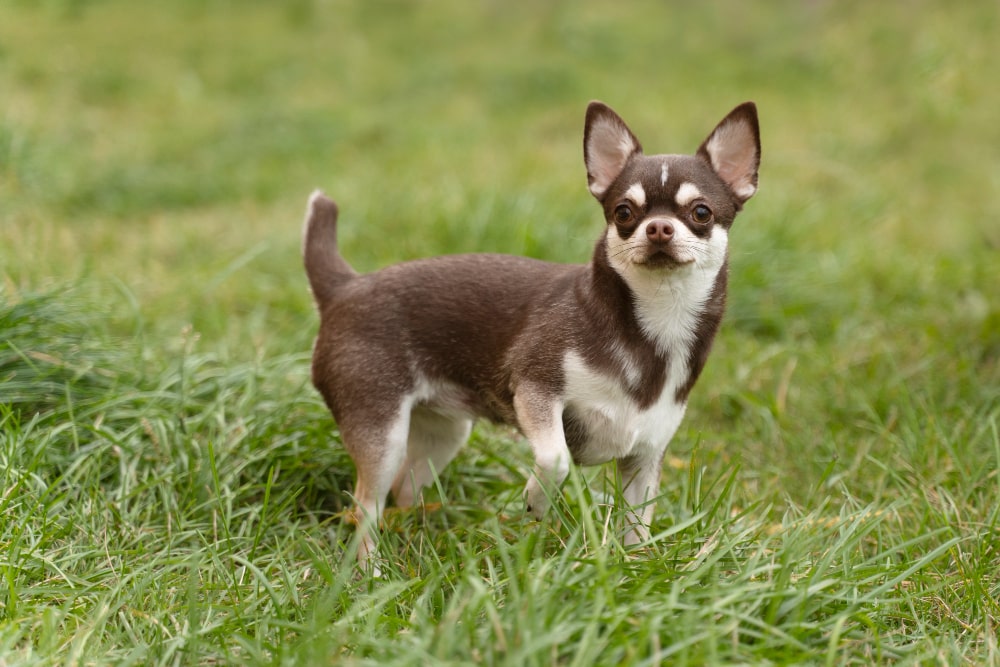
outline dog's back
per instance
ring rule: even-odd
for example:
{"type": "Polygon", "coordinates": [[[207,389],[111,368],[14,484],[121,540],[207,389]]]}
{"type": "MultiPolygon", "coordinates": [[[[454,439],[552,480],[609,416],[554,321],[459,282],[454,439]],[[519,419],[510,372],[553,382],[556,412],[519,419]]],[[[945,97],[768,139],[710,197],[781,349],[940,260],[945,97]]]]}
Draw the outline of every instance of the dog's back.
{"type": "MultiPolygon", "coordinates": [[[[509,381],[523,355],[509,354],[528,321],[537,322],[546,311],[553,315],[553,338],[557,338],[559,305],[573,294],[573,284],[588,270],[582,265],[562,265],[516,256],[493,254],[464,254],[421,259],[390,266],[371,274],[357,275],[338,254],[329,213],[335,209],[329,200],[316,198],[310,210],[305,245],[306,268],[320,311],[320,329],[314,349],[313,380],[336,416],[364,387],[365,401],[377,401],[383,384],[394,397],[406,392],[429,393],[429,403],[444,403],[474,416],[516,424],[509,381]],[[428,383],[436,388],[453,387],[451,391],[419,392],[419,385],[428,383]],[[551,289],[539,291],[539,285],[548,285],[551,289]]],[[[566,341],[552,341],[561,351],[566,341]]]]}

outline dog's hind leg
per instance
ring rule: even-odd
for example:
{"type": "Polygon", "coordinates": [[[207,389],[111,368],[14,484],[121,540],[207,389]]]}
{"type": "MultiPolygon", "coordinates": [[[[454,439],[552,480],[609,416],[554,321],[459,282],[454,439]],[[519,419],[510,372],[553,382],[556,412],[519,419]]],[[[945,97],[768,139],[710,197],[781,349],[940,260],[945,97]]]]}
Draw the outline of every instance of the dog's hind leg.
{"type": "Polygon", "coordinates": [[[345,446],[351,455],[356,467],[357,477],[354,493],[356,505],[353,511],[361,539],[358,551],[358,563],[365,566],[372,556],[375,548],[375,536],[388,494],[406,457],[412,400],[403,400],[394,418],[385,422],[368,419],[358,419],[339,423],[345,446]]]}
{"type": "Polygon", "coordinates": [[[464,417],[445,415],[423,407],[415,407],[410,417],[406,459],[393,482],[392,491],[396,506],[409,507],[417,500],[422,489],[433,482],[435,474],[439,474],[454,457],[463,444],[468,440],[472,426],[472,420],[464,417]]]}

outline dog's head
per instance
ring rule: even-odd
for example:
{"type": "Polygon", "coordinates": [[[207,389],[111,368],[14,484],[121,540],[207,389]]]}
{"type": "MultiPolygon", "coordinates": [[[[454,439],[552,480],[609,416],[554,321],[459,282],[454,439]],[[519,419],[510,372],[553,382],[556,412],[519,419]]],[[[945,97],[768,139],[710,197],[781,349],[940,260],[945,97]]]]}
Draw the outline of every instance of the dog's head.
{"type": "Polygon", "coordinates": [[[657,275],[692,269],[717,270],[725,263],[729,228],[741,206],[756,192],[760,157],[759,127],[755,105],[751,101],[738,106],[721,121],[693,155],[644,155],[639,141],[615,112],[601,102],[592,102],[587,111],[584,141],[584,154],[590,190],[601,204],[608,224],[606,239],[609,264],[622,275],[653,272],[657,275]]]}

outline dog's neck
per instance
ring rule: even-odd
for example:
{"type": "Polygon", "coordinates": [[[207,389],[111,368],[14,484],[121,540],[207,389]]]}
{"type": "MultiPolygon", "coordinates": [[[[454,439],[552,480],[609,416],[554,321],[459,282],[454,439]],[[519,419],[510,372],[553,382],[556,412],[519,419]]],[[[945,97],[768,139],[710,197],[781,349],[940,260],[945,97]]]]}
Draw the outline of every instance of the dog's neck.
{"type": "Polygon", "coordinates": [[[615,266],[604,236],[597,242],[591,266],[592,274],[590,289],[591,298],[606,315],[615,318],[623,336],[640,335],[653,344],[661,359],[665,359],[667,364],[668,389],[674,392],[679,401],[685,400],[703,367],[724,311],[728,273],[727,239],[722,236],[717,243],[718,260],[706,266],[681,266],[668,273],[647,270],[635,265],[615,266]]]}

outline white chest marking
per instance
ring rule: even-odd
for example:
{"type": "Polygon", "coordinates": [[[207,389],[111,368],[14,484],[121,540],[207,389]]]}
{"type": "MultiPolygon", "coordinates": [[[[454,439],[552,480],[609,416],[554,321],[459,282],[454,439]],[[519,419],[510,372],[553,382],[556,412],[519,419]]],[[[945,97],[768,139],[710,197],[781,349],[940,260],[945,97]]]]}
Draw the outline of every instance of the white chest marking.
{"type": "Polygon", "coordinates": [[[675,400],[677,386],[686,380],[686,375],[678,376],[671,372],[657,401],[646,409],[640,409],[620,381],[589,366],[576,351],[569,351],[564,355],[563,366],[566,384],[565,408],[570,411],[586,431],[587,439],[574,453],[580,464],[593,465],[632,455],[644,455],[655,459],[663,452],[682,420],[686,405],[675,400]]]}

